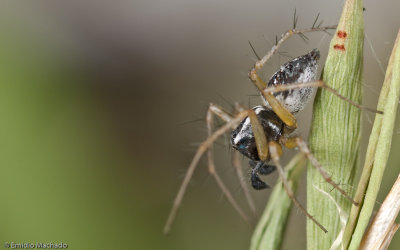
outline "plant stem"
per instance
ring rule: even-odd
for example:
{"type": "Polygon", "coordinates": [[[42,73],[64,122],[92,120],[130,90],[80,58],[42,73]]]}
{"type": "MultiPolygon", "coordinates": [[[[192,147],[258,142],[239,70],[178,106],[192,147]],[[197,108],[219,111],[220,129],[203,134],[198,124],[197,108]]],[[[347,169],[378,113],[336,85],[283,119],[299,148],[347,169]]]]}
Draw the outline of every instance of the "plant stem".
{"type": "MultiPolygon", "coordinates": [[[[383,107],[384,115],[376,117],[374,125],[381,129],[376,134],[372,134],[368,147],[373,149],[372,155],[367,155],[366,162],[367,167],[372,165],[372,171],[368,169],[367,171],[371,171],[371,175],[368,182],[367,189],[362,207],[357,210],[361,209],[357,223],[349,245],[349,249],[358,249],[359,245],[369,221],[371,215],[373,210],[384,172],[389,155],[393,133],[400,93],[400,49],[399,45],[400,41],[400,31],[396,40],[388,66],[378,105],[378,109],[383,107]],[[373,160],[369,159],[373,156],[373,160]]],[[[362,190],[358,192],[362,193],[362,190]]]]}
{"type": "MultiPolygon", "coordinates": [[[[315,99],[311,134],[309,139],[312,152],[321,164],[332,176],[333,181],[339,184],[345,184],[350,195],[353,182],[355,169],[357,165],[360,140],[360,126],[361,110],[338,98],[328,91],[319,89],[315,99]]],[[[327,85],[336,90],[342,95],[358,103],[362,103],[362,83],[364,28],[363,13],[363,0],[346,0],[344,7],[335,35],[332,39],[322,78],[327,85]]],[[[328,192],[345,213],[349,212],[351,204],[345,197],[328,185],[312,165],[308,165],[307,175],[307,209],[320,223],[328,229],[327,235],[308,219],[307,224],[307,249],[329,249],[341,229],[340,218],[335,204],[324,194],[317,190],[317,188],[328,192]]]]}

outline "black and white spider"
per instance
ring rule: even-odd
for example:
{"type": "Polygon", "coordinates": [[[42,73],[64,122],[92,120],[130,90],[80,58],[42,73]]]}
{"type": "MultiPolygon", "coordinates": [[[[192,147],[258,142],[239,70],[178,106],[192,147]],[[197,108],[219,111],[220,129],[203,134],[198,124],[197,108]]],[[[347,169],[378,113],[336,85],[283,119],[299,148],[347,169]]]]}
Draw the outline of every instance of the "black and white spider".
{"type": "Polygon", "coordinates": [[[176,197],[164,229],[165,233],[169,232],[173,220],[180,205],[188,184],[201,157],[207,152],[208,164],[208,169],[227,198],[240,215],[247,220],[247,216],[241,209],[217,173],[213,158],[213,144],[217,138],[232,129],[231,138],[232,147],[248,158],[252,168],[251,181],[253,188],[259,190],[269,186],[261,180],[258,174],[268,174],[275,170],[277,170],[288,195],[297,206],[314,222],[323,230],[328,232],[317,220],[313,218],[297,200],[287,182],[285,173],[279,161],[282,151],[282,146],[290,149],[297,148],[304,153],[312,164],[319,172],[325,180],[355,205],[358,205],[349,195],[334,182],[310,151],[307,145],[301,137],[291,135],[297,127],[297,122],[294,114],[301,110],[312,95],[313,87],[321,87],[331,92],[340,98],[357,107],[380,113],[381,112],[366,108],[341,95],[321,81],[317,81],[317,62],[320,56],[319,51],[315,49],[304,55],[293,59],[280,67],[266,84],[257,73],[280,47],[283,42],[293,35],[298,34],[302,37],[305,32],[321,31],[337,28],[334,26],[314,27],[307,29],[291,29],[285,33],[268,54],[258,60],[249,73],[250,80],[254,83],[263,99],[264,105],[259,106],[249,109],[236,105],[236,115],[231,115],[216,104],[210,103],[206,118],[208,131],[208,138],[202,142],[195,154],[176,197]],[[213,132],[213,120],[216,116],[226,123],[213,132]],[[272,160],[272,164],[268,163],[272,160]]]}

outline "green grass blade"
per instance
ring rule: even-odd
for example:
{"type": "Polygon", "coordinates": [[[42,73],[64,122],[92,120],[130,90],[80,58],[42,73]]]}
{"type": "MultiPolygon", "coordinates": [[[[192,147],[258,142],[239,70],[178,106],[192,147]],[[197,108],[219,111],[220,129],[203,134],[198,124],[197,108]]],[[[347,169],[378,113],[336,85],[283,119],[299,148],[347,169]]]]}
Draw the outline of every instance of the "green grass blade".
{"type": "MultiPolygon", "coordinates": [[[[374,122],[370,137],[363,169],[357,189],[354,199],[361,205],[357,206],[352,206],[351,212],[349,218],[346,228],[343,240],[343,245],[346,250],[349,244],[356,225],[361,208],[362,207],[366,191],[372,170],[375,154],[382,126],[383,116],[377,115],[374,122]]],[[[392,74],[394,55],[394,49],[392,55],[390,58],[383,85],[381,90],[377,107],[378,110],[384,110],[390,88],[392,74]]]]}
{"type": "MultiPolygon", "coordinates": [[[[361,110],[338,98],[328,91],[319,89],[314,103],[313,122],[309,141],[311,150],[321,164],[332,176],[333,181],[348,186],[341,186],[351,194],[351,189],[353,182],[355,169],[357,165],[360,140],[360,126],[361,110]]],[[[363,11],[363,0],[346,0],[344,7],[335,35],[332,39],[322,78],[325,83],[336,90],[342,95],[358,103],[362,103],[362,83],[364,30],[363,11]]],[[[336,202],[345,213],[349,213],[352,204],[347,200],[336,190],[331,191],[332,187],[323,179],[313,166],[309,165],[307,173],[307,210],[328,230],[326,234],[311,221],[307,219],[307,249],[329,249],[341,230],[340,217],[334,203],[324,194],[318,191],[316,187],[330,193],[336,202]]]]}
{"type": "Polygon", "coordinates": [[[377,117],[375,123],[380,123],[379,138],[374,134],[370,141],[371,147],[373,147],[376,142],[375,153],[373,156],[373,161],[369,159],[372,156],[368,155],[367,156],[366,162],[370,164],[373,162],[372,170],[369,180],[365,197],[355,229],[351,239],[349,249],[358,249],[359,245],[370,219],[375,203],[389,155],[398,105],[400,94],[400,47],[399,49],[400,31],[396,40],[386,74],[384,85],[381,92],[382,100],[380,104],[384,106],[384,115],[380,118],[377,117]]]}

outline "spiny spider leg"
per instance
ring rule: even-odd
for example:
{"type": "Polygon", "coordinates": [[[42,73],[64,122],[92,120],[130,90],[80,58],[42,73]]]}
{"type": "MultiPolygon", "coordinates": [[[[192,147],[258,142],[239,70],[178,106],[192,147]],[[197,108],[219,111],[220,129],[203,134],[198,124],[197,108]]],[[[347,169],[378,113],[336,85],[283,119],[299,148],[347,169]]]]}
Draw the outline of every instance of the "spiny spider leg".
{"type": "Polygon", "coordinates": [[[271,93],[280,92],[299,88],[310,87],[320,87],[326,89],[341,99],[362,110],[363,109],[374,113],[383,114],[383,112],[378,110],[373,109],[359,104],[348,98],[338,93],[338,91],[330,87],[323,82],[323,81],[319,80],[319,81],[308,82],[304,83],[298,83],[284,84],[268,87],[262,90],[262,92],[271,93]]]}
{"type": "MultiPolygon", "coordinates": [[[[241,166],[239,156],[239,152],[235,151],[233,154],[232,162],[234,167],[236,171],[237,176],[239,180],[240,185],[244,192],[244,194],[248,202],[249,207],[255,216],[257,213],[255,205],[250,193],[248,186],[246,182],[243,174],[243,170],[241,166]]],[[[229,120],[225,119],[225,122],[228,122],[233,117],[228,114],[224,112],[222,108],[216,105],[211,103],[210,106],[210,110],[215,114],[223,120],[222,116],[228,118],[229,116],[229,120]]],[[[234,106],[237,113],[245,110],[246,109],[239,104],[240,103],[235,103],[234,106]]]]}
{"type": "MultiPolygon", "coordinates": [[[[261,162],[265,162],[269,159],[268,151],[267,138],[264,132],[264,130],[254,110],[250,110],[248,116],[250,119],[251,128],[254,136],[255,141],[258,154],[261,161],[261,162]]],[[[266,183],[261,180],[258,175],[258,171],[261,166],[262,165],[258,164],[252,169],[251,176],[251,180],[253,188],[257,190],[263,189],[267,187],[268,187],[266,183]]]]}
{"type": "Polygon", "coordinates": [[[278,172],[283,184],[285,190],[289,197],[300,210],[305,213],[308,218],[309,218],[319,227],[326,233],[328,232],[326,228],[319,223],[314,217],[310,215],[307,211],[299,202],[296,198],[290,186],[287,181],[286,174],[283,169],[283,168],[280,164],[279,160],[280,156],[280,153],[282,150],[279,144],[273,141],[272,140],[269,144],[269,148],[272,160],[276,166],[278,172]]]}
{"type": "Polygon", "coordinates": [[[327,85],[321,80],[317,81],[302,83],[298,83],[284,84],[268,87],[262,87],[267,85],[256,73],[255,80],[252,80],[262,95],[269,103],[274,111],[285,123],[287,125],[292,128],[297,128],[296,118],[286,109],[283,106],[271,93],[276,92],[280,92],[299,88],[310,87],[321,87],[329,91],[341,99],[360,109],[364,109],[368,111],[380,114],[384,113],[381,111],[377,110],[363,106],[342,95],[336,90],[332,88],[327,85]]]}
{"type": "Polygon", "coordinates": [[[254,213],[252,214],[257,215],[257,213],[255,205],[250,193],[247,183],[245,182],[245,178],[243,174],[243,170],[240,163],[240,154],[239,152],[235,150],[233,154],[233,157],[232,162],[237,174],[241,188],[242,188],[248,203],[250,210],[254,213]]]}
{"type": "Polygon", "coordinates": [[[294,143],[300,150],[302,152],[305,154],[313,166],[318,170],[321,175],[325,180],[327,182],[340,192],[340,193],[350,201],[356,206],[358,206],[358,203],[351,198],[348,194],[333,181],[331,177],[324,169],[318,161],[314,156],[309,149],[307,145],[302,138],[298,137],[294,137],[286,139],[287,143],[285,143],[285,147],[287,145],[288,148],[293,147],[294,143]]]}
{"type": "MultiPolygon", "coordinates": [[[[213,133],[204,141],[200,145],[197,150],[187,170],[186,174],[175,199],[170,213],[164,228],[164,233],[167,234],[170,230],[173,221],[176,215],[177,210],[180,205],[188,185],[190,180],[199,161],[203,155],[212,144],[222,135],[230,129],[231,129],[238,125],[247,115],[249,111],[241,111],[227,123],[218,129],[213,133]]],[[[241,213],[244,218],[247,218],[245,214],[242,211],[241,213]]]]}
{"type": "MultiPolygon", "coordinates": [[[[276,42],[276,45],[272,47],[272,48],[265,56],[260,59],[262,60],[257,61],[253,67],[250,71],[249,75],[251,80],[256,81],[257,75],[256,71],[262,68],[265,64],[279,48],[282,44],[292,36],[296,34],[301,34],[311,32],[321,31],[325,31],[329,29],[336,29],[336,25],[332,26],[320,27],[314,27],[306,29],[291,29],[282,35],[280,40],[276,42]]],[[[265,89],[266,85],[262,87],[265,89]]]]}
{"type": "MultiPolygon", "coordinates": [[[[213,151],[213,145],[211,144],[208,148],[207,152],[208,164],[208,169],[209,173],[213,176],[217,183],[220,188],[226,196],[229,201],[239,214],[243,217],[245,221],[248,221],[247,217],[235,200],[229,190],[225,185],[219,175],[216,171],[214,160],[213,151]]],[[[232,116],[225,112],[221,107],[214,104],[210,103],[206,118],[208,134],[209,138],[213,132],[213,119],[214,115],[219,117],[227,123],[232,120],[232,116]]],[[[239,161],[235,162],[234,160],[233,164],[236,169],[236,172],[238,176],[240,184],[245,191],[245,195],[247,200],[248,200],[249,206],[253,213],[256,214],[255,206],[253,201],[248,190],[247,186],[244,182],[243,174],[242,173],[242,169],[240,169],[239,161]]]]}
{"type": "Polygon", "coordinates": [[[296,119],[292,113],[284,107],[280,101],[273,95],[271,93],[265,92],[261,92],[263,96],[266,100],[267,100],[275,114],[286,124],[286,126],[292,129],[296,129],[297,127],[297,123],[296,119]]]}

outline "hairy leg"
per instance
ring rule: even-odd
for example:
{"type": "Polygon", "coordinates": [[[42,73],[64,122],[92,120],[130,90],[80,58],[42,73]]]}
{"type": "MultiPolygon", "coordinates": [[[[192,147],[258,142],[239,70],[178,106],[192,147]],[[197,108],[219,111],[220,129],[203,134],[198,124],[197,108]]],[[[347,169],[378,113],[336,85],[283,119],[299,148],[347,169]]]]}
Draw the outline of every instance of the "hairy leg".
{"type": "Polygon", "coordinates": [[[331,177],[321,165],[311,152],[306,144],[302,138],[298,137],[287,138],[284,145],[288,148],[292,148],[297,146],[300,150],[302,152],[305,154],[313,166],[318,170],[321,175],[325,180],[327,182],[340,192],[340,193],[355,205],[357,206],[359,204],[351,198],[348,194],[333,181],[331,177]]]}
{"type": "Polygon", "coordinates": [[[305,213],[308,218],[310,219],[319,227],[326,233],[327,232],[326,228],[319,223],[314,217],[310,215],[307,211],[299,202],[296,198],[290,186],[287,181],[286,173],[284,172],[283,168],[280,164],[279,157],[280,159],[280,153],[282,150],[279,143],[274,142],[270,142],[269,144],[269,148],[271,155],[272,160],[273,160],[283,184],[285,190],[289,197],[300,210],[305,213]]]}
{"type": "Polygon", "coordinates": [[[323,82],[323,81],[319,80],[319,81],[308,82],[304,83],[296,83],[281,85],[274,86],[268,87],[261,91],[266,93],[265,94],[269,93],[278,92],[300,88],[309,87],[320,87],[325,89],[329,91],[341,99],[360,109],[369,111],[374,113],[383,114],[383,112],[378,110],[367,107],[364,106],[357,103],[350,99],[339,94],[338,91],[330,87],[323,82]]]}
{"type": "MultiPolygon", "coordinates": [[[[170,213],[164,228],[164,233],[169,233],[170,229],[182,200],[188,185],[199,161],[203,155],[214,142],[222,135],[230,129],[234,128],[236,126],[248,115],[248,111],[240,111],[236,116],[231,118],[227,123],[218,129],[213,133],[204,141],[200,145],[197,150],[187,170],[186,174],[175,199],[170,213]]],[[[244,217],[247,218],[244,214],[243,212],[244,217]]]]}
{"type": "Polygon", "coordinates": [[[234,166],[242,189],[248,202],[249,207],[255,216],[257,213],[255,205],[250,193],[247,183],[245,182],[245,178],[243,174],[243,170],[240,163],[240,154],[239,152],[235,150],[233,153],[233,160],[232,158],[233,166],[234,166]]]}
{"type": "MultiPolygon", "coordinates": [[[[240,207],[229,190],[224,183],[216,170],[214,161],[213,148],[212,143],[208,148],[207,152],[208,166],[208,170],[210,174],[215,180],[217,184],[232,205],[245,221],[249,221],[245,213],[240,207]]],[[[213,133],[213,119],[215,115],[219,117],[227,123],[231,121],[232,117],[220,107],[216,105],[211,103],[208,110],[206,118],[208,134],[208,137],[211,137],[213,133]]],[[[238,174],[242,172],[238,170],[235,172],[238,174]]],[[[238,175],[239,181],[242,178],[238,175]]],[[[245,191],[246,197],[247,199],[247,194],[245,191]]],[[[235,162],[234,165],[237,169],[235,162]]],[[[253,203],[248,203],[253,205],[253,203]]],[[[255,213],[255,210],[252,211],[255,213]]]]}

